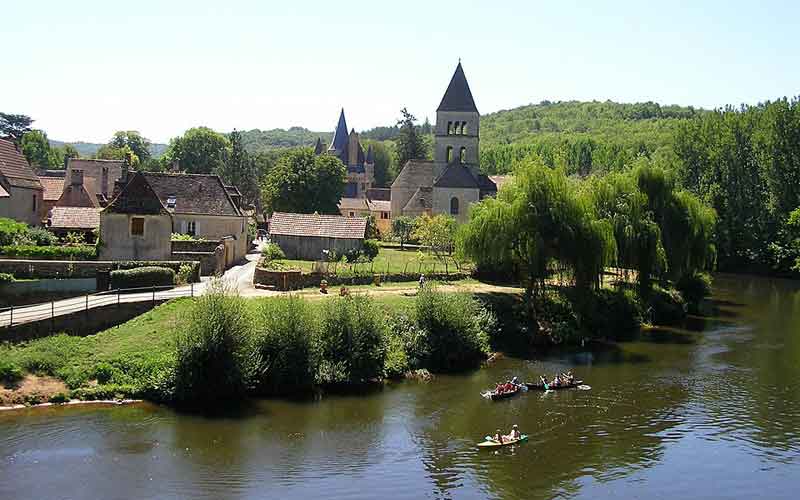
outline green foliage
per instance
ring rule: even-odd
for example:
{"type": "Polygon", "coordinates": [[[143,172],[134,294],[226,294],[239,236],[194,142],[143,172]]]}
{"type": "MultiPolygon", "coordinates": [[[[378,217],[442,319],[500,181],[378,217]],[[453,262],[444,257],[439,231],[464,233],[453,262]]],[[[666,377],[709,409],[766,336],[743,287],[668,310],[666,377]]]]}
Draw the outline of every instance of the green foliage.
{"type": "Polygon", "coordinates": [[[368,261],[372,261],[378,256],[380,248],[377,240],[372,239],[364,240],[362,254],[368,261]]]}
{"type": "Polygon", "coordinates": [[[96,247],[87,245],[81,246],[24,246],[13,245],[9,246],[0,246],[0,255],[7,257],[22,258],[31,258],[49,260],[95,260],[97,257],[97,251],[96,247]]]}
{"type": "Polygon", "coordinates": [[[124,151],[129,150],[137,157],[140,162],[145,162],[149,160],[151,156],[150,149],[152,145],[150,141],[142,136],[138,131],[116,131],[107,146],[124,151]]]}
{"type": "Polygon", "coordinates": [[[367,221],[365,235],[365,239],[373,239],[378,240],[381,238],[381,234],[377,225],[377,223],[374,215],[370,214],[366,216],[367,221]]]}
{"type": "Polygon", "coordinates": [[[621,287],[614,290],[604,289],[598,290],[589,295],[578,297],[576,302],[580,320],[580,327],[584,335],[589,337],[616,340],[621,340],[629,338],[638,331],[643,319],[643,312],[641,303],[636,293],[632,290],[621,287]]]}
{"type": "Polygon", "coordinates": [[[274,243],[269,243],[264,245],[262,249],[262,255],[263,259],[267,262],[275,260],[283,260],[287,258],[285,254],[278,244],[274,243]]]}
{"type": "Polygon", "coordinates": [[[461,294],[446,294],[438,290],[434,284],[428,284],[419,292],[415,305],[415,311],[417,326],[425,334],[424,347],[421,351],[425,357],[423,362],[425,367],[433,371],[454,371],[474,367],[485,358],[489,351],[489,339],[496,324],[496,320],[492,314],[484,309],[469,295],[461,294]]]}
{"type": "Polygon", "coordinates": [[[179,168],[187,172],[207,174],[218,172],[222,170],[230,153],[231,144],[227,137],[206,127],[196,127],[186,131],[183,136],[172,139],[167,150],[164,155],[166,163],[178,162],[179,168]]]}
{"type": "Polygon", "coordinates": [[[6,283],[10,283],[15,281],[13,274],[7,273],[0,273],[0,284],[6,283]]]}
{"type": "Polygon", "coordinates": [[[28,227],[26,224],[7,218],[0,218],[0,246],[9,246],[17,243],[20,237],[24,236],[28,232],[28,227]]]}
{"type": "Polygon", "coordinates": [[[21,150],[28,161],[32,166],[43,167],[63,167],[63,152],[51,147],[46,134],[42,131],[38,130],[31,130],[22,135],[21,146],[21,150]]]}
{"type": "Polygon", "coordinates": [[[319,358],[312,341],[318,336],[316,319],[307,301],[294,297],[283,297],[262,302],[255,324],[255,348],[259,354],[261,362],[258,379],[259,390],[272,394],[288,394],[297,391],[308,391],[314,383],[319,358]]]}
{"type": "MultiPolygon", "coordinates": [[[[64,239],[64,243],[68,245],[72,245],[72,246],[76,245],[85,244],[85,239],[84,234],[79,232],[68,232],[64,239]]],[[[54,243],[46,243],[49,244],[53,244],[57,243],[57,238],[54,243]]]]}
{"type": "Polygon", "coordinates": [[[171,241],[205,241],[202,237],[199,238],[195,236],[189,234],[179,233],[171,233],[171,241]]]}
{"type": "Polygon", "coordinates": [[[648,311],[651,323],[661,325],[673,325],[681,323],[685,319],[687,312],[687,303],[677,290],[669,290],[656,286],[653,290],[649,298],[648,307],[648,311]]]}
{"type": "Polygon", "coordinates": [[[165,267],[146,266],[127,270],[117,270],[111,271],[110,275],[111,289],[128,289],[132,288],[170,286],[175,284],[176,273],[172,269],[165,267]]]}
{"type": "Polygon", "coordinates": [[[712,291],[712,277],[707,273],[695,272],[695,273],[683,275],[675,284],[675,288],[679,291],[687,303],[689,312],[697,313],[699,309],[699,305],[704,298],[710,296],[712,291]]]}
{"type": "Polygon", "coordinates": [[[250,322],[243,298],[229,293],[220,280],[212,283],[208,291],[197,300],[191,310],[183,332],[178,338],[176,354],[177,362],[174,375],[174,400],[183,405],[213,407],[217,402],[239,400],[244,397],[250,385],[258,360],[251,355],[250,322]]]}
{"type": "Polygon", "coordinates": [[[188,263],[183,263],[185,264],[181,264],[176,275],[175,279],[175,283],[179,285],[185,285],[190,283],[194,281],[193,276],[196,271],[194,266],[188,263]]]}
{"type": "Polygon", "coordinates": [[[228,135],[231,145],[229,154],[217,172],[226,184],[234,186],[238,188],[242,195],[244,204],[256,204],[260,206],[260,197],[259,186],[260,178],[257,165],[254,159],[244,147],[242,133],[235,130],[228,135]]]}
{"type": "Polygon", "coordinates": [[[352,295],[329,299],[322,307],[320,335],[318,340],[322,354],[322,359],[317,377],[320,383],[358,383],[370,381],[382,377],[386,350],[386,327],[381,313],[367,295],[352,295]]]}
{"type": "Polygon", "coordinates": [[[21,380],[24,376],[22,369],[15,364],[4,359],[0,359],[0,383],[7,384],[12,384],[21,380]]]}
{"type": "Polygon", "coordinates": [[[415,124],[416,119],[405,107],[401,111],[402,117],[398,120],[397,125],[399,132],[395,142],[396,163],[400,169],[411,159],[424,159],[428,157],[429,151],[429,147],[420,131],[415,124]]]}
{"type": "Polygon", "coordinates": [[[374,164],[375,187],[390,187],[400,170],[394,160],[395,148],[393,141],[371,140],[365,140],[361,142],[365,148],[373,147],[374,164]]]}
{"type": "Polygon", "coordinates": [[[29,228],[26,233],[26,237],[33,245],[40,246],[49,246],[58,245],[59,242],[57,237],[49,231],[43,228],[29,228]]]}
{"type": "Polygon", "coordinates": [[[386,357],[384,365],[384,376],[391,379],[397,379],[403,377],[405,373],[411,369],[411,364],[408,355],[406,351],[403,337],[390,328],[387,338],[386,347],[386,357]]]}
{"type": "Polygon", "coordinates": [[[405,243],[409,241],[415,226],[415,223],[413,218],[401,215],[393,218],[392,221],[392,235],[399,240],[401,245],[401,249],[403,249],[405,243]]]}
{"type": "Polygon", "coordinates": [[[70,400],[70,396],[66,393],[62,392],[54,394],[50,397],[48,402],[55,404],[62,404],[67,402],[70,400]]]}
{"type": "Polygon", "coordinates": [[[25,133],[30,132],[33,121],[29,116],[18,114],[10,114],[0,112],[0,137],[7,138],[17,143],[21,140],[25,133]]]}
{"type": "Polygon", "coordinates": [[[268,211],[306,213],[339,214],[338,204],[344,191],[346,176],[346,168],[339,159],[331,155],[315,155],[310,148],[301,148],[285,153],[265,177],[262,190],[262,197],[268,211]]]}
{"type": "Polygon", "coordinates": [[[427,214],[424,214],[415,220],[414,227],[411,237],[417,240],[423,245],[429,248],[438,258],[442,259],[452,251],[456,232],[456,222],[453,217],[445,214],[439,214],[432,217],[427,214]]]}

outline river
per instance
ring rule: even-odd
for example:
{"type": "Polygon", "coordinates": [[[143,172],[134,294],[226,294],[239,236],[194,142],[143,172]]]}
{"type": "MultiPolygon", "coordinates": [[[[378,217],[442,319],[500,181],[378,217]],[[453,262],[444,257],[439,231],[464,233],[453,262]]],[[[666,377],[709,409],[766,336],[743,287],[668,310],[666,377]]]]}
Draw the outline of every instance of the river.
{"type": "Polygon", "coordinates": [[[797,498],[800,469],[800,282],[720,275],[715,282],[715,317],[691,320],[687,328],[643,333],[639,339],[602,350],[564,352],[533,360],[504,359],[488,368],[460,376],[441,376],[431,383],[402,382],[370,395],[326,397],[317,402],[259,401],[240,415],[221,417],[186,415],[155,405],[35,409],[0,413],[0,499],[171,498],[247,499],[252,498],[701,498],[797,498]],[[529,392],[513,399],[493,403],[479,396],[480,391],[515,374],[523,379],[570,368],[592,388],[588,391],[573,390],[547,394],[529,392]],[[530,438],[528,443],[494,452],[476,449],[475,443],[499,426],[506,430],[516,422],[530,438]]]}

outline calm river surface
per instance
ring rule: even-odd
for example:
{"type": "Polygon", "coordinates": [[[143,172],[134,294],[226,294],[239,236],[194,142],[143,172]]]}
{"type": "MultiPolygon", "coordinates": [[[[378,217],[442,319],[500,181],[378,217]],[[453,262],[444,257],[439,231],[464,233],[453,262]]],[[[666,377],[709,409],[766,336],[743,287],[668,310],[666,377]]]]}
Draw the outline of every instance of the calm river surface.
{"type": "Polygon", "coordinates": [[[0,499],[101,498],[524,498],[798,498],[800,472],[800,284],[785,281],[726,276],[716,278],[715,301],[720,309],[714,318],[693,321],[688,330],[649,332],[640,339],[603,352],[573,352],[530,361],[509,359],[464,376],[440,377],[433,383],[399,383],[371,396],[329,397],[314,403],[261,400],[246,415],[224,418],[189,416],[150,404],[122,407],[33,410],[0,413],[0,499]],[[478,396],[481,390],[513,375],[532,380],[536,374],[572,368],[593,390],[544,394],[531,392],[511,400],[492,403],[478,396]],[[506,430],[515,422],[531,437],[529,443],[496,452],[479,451],[474,444],[498,426],[506,430]]]}

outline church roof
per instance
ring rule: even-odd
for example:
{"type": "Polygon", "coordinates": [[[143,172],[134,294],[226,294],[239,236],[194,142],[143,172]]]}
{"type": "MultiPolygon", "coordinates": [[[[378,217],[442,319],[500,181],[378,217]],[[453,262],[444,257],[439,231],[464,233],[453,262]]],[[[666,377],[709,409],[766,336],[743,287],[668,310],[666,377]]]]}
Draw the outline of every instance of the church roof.
{"type": "Polygon", "coordinates": [[[342,151],[346,149],[349,137],[346,121],[343,108],[342,108],[336,129],[329,149],[333,149],[338,151],[342,151]]]}
{"type": "Polygon", "coordinates": [[[433,161],[414,159],[408,161],[392,184],[392,188],[415,188],[421,186],[432,186],[436,177],[436,165],[433,161]]]}
{"type": "Polygon", "coordinates": [[[323,147],[320,136],[319,138],[318,136],[314,149],[314,153],[317,155],[321,154],[323,151],[323,147]]]}
{"type": "Polygon", "coordinates": [[[468,168],[458,163],[453,163],[448,166],[439,178],[437,178],[434,184],[435,187],[444,188],[480,188],[478,182],[468,168]]]}
{"type": "Polygon", "coordinates": [[[372,146],[371,143],[368,147],[368,149],[366,157],[366,163],[371,164],[375,163],[374,162],[374,151],[372,146]]]}
{"type": "Polygon", "coordinates": [[[478,113],[473,97],[460,62],[459,62],[449,84],[447,89],[436,112],[443,111],[457,111],[478,113]]]}

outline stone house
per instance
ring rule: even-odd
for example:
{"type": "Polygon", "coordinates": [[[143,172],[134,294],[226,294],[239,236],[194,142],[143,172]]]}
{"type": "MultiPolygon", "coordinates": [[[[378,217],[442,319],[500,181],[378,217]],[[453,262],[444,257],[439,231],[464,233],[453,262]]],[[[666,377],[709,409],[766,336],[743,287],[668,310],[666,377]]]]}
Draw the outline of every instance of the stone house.
{"type": "Polygon", "coordinates": [[[374,151],[370,145],[366,153],[360,143],[359,135],[352,128],[349,134],[343,108],[330,145],[325,151],[320,138],[318,138],[314,150],[315,154],[329,154],[338,157],[347,168],[347,180],[343,197],[348,198],[365,198],[367,191],[373,187],[374,181],[374,151]]]}
{"type": "Polygon", "coordinates": [[[363,217],[347,217],[328,215],[287,213],[275,212],[270,220],[269,226],[270,240],[280,246],[288,259],[311,260],[315,261],[324,260],[324,251],[335,251],[339,256],[351,250],[363,248],[367,219],[363,217]]]}
{"type": "Polygon", "coordinates": [[[368,197],[366,198],[342,198],[338,205],[342,217],[366,217],[370,215],[374,217],[377,228],[383,234],[388,234],[391,230],[391,205],[389,200],[373,199],[368,197]]]}
{"type": "Polygon", "coordinates": [[[43,198],[40,210],[40,218],[46,221],[52,208],[53,208],[60,198],[64,190],[65,178],[63,170],[57,171],[62,175],[50,175],[51,170],[38,172],[38,176],[43,189],[43,198]]]}
{"type": "Polygon", "coordinates": [[[224,247],[225,268],[244,258],[248,250],[247,219],[218,176],[199,174],[136,172],[119,193],[100,213],[101,259],[114,260],[170,260],[172,253],[172,233],[188,234],[202,240],[219,241],[224,247]]]}
{"type": "Polygon", "coordinates": [[[6,139],[0,139],[0,217],[10,218],[34,226],[41,226],[41,206],[43,199],[43,187],[38,177],[14,142],[6,139]]]}
{"type": "MultiPolygon", "coordinates": [[[[68,159],[66,166],[66,177],[65,186],[75,186],[82,185],[87,194],[96,201],[96,206],[105,207],[114,195],[115,184],[119,181],[124,182],[127,175],[127,166],[124,160],[78,159],[68,159]]],[[[63,206],[83,206],[67,204],[63,206]]]]}
{"type": "Polygon", "coordinates": [[[64,237],[71,233],[77,233],[83,235],[85,241],[90,242],[94,242],[94,231],[98,230],[100,225],[100,214],[101,208],[94,207],[54,206],[49,212],[48,218],[46,222],[49,230],[59,237],[64,237]]]}
{"type": "Polygon", "coordinates": [[[467,222],[469,206],[486,196],[496,195],[497,189],[495,182],[479,172],[479,125],[480,117],[460,62],[436,111],[434,160],[409,160],[391,186],[391,217],[402,215],[415,217],[424,214],[450,214],[459,222],[467,222]]]}

